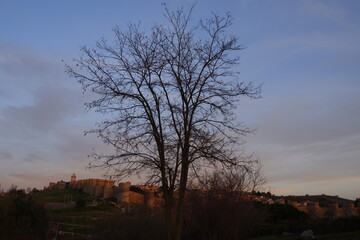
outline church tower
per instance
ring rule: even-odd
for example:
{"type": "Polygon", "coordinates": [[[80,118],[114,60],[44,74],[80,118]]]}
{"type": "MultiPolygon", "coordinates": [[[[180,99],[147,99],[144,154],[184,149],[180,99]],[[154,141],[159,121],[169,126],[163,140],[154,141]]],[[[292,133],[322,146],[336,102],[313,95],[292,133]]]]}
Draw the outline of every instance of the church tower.
{"type": "Polygon", "coordinates": [[[71,177],[71,182],[76,182],[76,176],[74,172],[71,177]]]}

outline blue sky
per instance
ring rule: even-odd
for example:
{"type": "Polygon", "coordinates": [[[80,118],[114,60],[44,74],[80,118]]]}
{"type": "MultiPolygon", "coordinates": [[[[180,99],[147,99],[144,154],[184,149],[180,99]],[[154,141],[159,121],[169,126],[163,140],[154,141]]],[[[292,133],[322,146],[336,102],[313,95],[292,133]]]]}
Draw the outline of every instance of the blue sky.
{"type": "MultiPolygon", "coordinates": [[[[266,188],[277,194],[325,194],[338,195],[353,199],[360,196],[360,30],[360,1],[255,1],[211,1],[199,0],[194,11],[194,20],[207,16],[212,12],[224,13],[229,10],[235,19],[230,31],[240,37],[241,42],[246,48],[241,54],[241,63],[238,67],[242,81],[252,81],[257,84],[263,84],[263,97],[256,101],[243,99],[236,111],[238,118],[257,130],[255,134],[245,138],[247,150],[256,154],[263,163],[267,183],[266,188]]],[[[23,187],[42,187],[50,181],[67,180],[74,171],[79,178],[102,177],[102,170],[84,170],[90,160],[86,157],[94,150],[99,151],[110,151],[93,136],[83,136],[84,131],[92,128],[100,116],[91,112],[85,113],[83,104],[93,96],[83,95],[80,85],[64,73],[64,61],[68,63],[79,55],[79,48],[83,45],[93,46],[101,37],[112,39],[111,29],[117,25],[124,29],[127,23],[140,21],[146,30],[155,22],[163,22],[161,1],[10,1],[0,0],[0,186],[6,190],[13,184],[23,187]]],[[[170,8],[191,5],[192,1],[167,2],[170,8]]]]}

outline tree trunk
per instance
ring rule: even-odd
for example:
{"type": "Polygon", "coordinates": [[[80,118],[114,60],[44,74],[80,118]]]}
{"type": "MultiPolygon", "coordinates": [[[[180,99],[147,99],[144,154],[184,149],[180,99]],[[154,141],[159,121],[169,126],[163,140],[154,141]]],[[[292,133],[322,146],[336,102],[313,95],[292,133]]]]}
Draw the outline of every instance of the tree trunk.
{"type": "Polygon", "coordinates": [[[179,196],[177,208],[177,212],[175,226],[175,234],[174,239],[176,240],[180,240],[181,238],[182,231],[183,217],[184,209],[185,197],[186,189],[188,174],[188,156],[185,156],[183,160],[184,162],[182,168],[180,183],[179,192],[179,196]]]}
{"type": "Polygon", "coordinates": [[[166,193],[165,197],[164,195],[165,201],[165,207],[164,212],[165,210],[165,229],[166,239],[168,240],[172,240],[173,238],[172,213],[172,202],[173,194],[171,193],[166,193]]]}

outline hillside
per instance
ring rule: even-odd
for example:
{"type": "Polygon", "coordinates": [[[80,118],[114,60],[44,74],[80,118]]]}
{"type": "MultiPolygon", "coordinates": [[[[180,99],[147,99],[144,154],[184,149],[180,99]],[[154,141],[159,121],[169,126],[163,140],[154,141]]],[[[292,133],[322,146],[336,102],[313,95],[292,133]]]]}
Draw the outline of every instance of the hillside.
{"type": "Polygon", "coordinates": [[[71,201],[75,201],[80,198],[86,198],[90,195],[86,193],[75,189],[64,189],[60,190],[56,189],[51,189],[49,190],[39,191],[31,194],[31,195],[34,200],[46,203],[62,202],[71,201]]]}
{"type": "Polygon", "coordinates": [[[341,205],[354,203],[354,201],[347,199],[341,198],[337,196],[333,196],[327,195],[321,194],[323,195],[313,195],[293,196],[287,196],[281,197],[284,199],[297,202],[304,202],[308,201],[315,202],[319,202],[320,206],[327,206],[327,204],[337,203],[337,204],[341,205]]]}

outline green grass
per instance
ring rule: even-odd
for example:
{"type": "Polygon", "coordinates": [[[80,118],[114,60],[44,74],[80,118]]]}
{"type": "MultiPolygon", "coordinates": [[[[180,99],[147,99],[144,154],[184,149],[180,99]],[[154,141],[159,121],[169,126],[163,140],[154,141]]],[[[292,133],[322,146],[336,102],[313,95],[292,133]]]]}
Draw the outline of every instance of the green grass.
{"type": "MultiPolygon", "coordinates": [[[[47,213],[49,221],[62,223],[60,226],[61,230],[70,232],[86,234],[89,232],[92,227],[97,225],[102,220],[110,218],[115,213],[121,211],[113,205],[100,205],[93,207],[86,207],[57,209],[47,210],[47,213]]],[[[80,198],[86,201],[90,195],[76,189],[52,190],[48,190],[42,191],[32,194],[32,198],[37,201],[48,203],[55,202],[64,202],[65,200],[69,201],[70,200],[75,201],[80,198]]]]}
{"type": "MultiPolygon", "coordinates": [[[[316,235],[316,233],[315,232],[316,239],[321,240],[359,240],[360,238],[360,231],[356,231],[354,232],[340,233],[332,234],[316,235]]],[[[274,235],[272,236],[267,236],[251,238],[251,240],[297,240],[299,237],[299,235],[284,236],[280,235],[274,235]]]]}
{"type": "Polygon", "coordinates": [[[78,190],[74,189],[67,189],[59,190],[51,189],[53,190],[48,190],[40,191],[31,195],[34,200],[44,202],[64,202],[66,198],[68,200],[76,201],[77,198],[86,198],[89,196],[88,194],[78,190]]]}
{"type": "Polygon", "coordinates": [[[53,222],[57,222],[62,223],[61,228],[63,231],[67,231],[76,233],[87,234],[91,228],[99,224],[100,222],[110,218],[116,213],[117,213],[121,210],[111,205],[99,205],[101,206],[91,207],[73,208],[61,209],[49,210],[48,212],[49,220],[53,222]],[[76,226],[81,225],[83,226],[76,226]]]}

